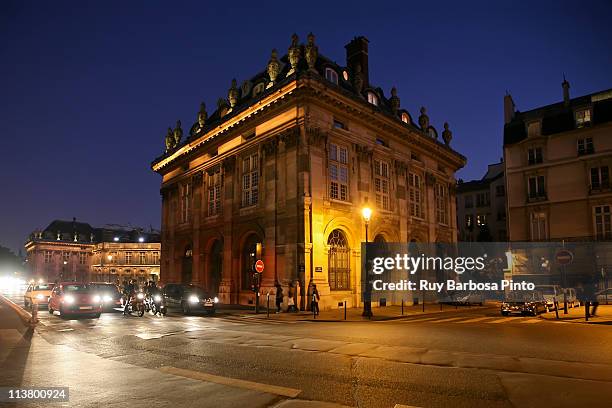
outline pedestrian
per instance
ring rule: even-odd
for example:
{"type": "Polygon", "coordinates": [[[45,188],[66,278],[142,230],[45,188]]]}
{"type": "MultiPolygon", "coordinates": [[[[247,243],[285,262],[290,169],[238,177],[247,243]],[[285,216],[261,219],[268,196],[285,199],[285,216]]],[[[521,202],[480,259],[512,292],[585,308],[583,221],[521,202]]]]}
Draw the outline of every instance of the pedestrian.
{"type": "Polygon", "coordinates": [[[294,284],[295,283],[291,282],[290,283],[288,291],[288,299],[287,303],[288,307],[287,312],[298,312],[297,308],[295,304],[295,289],[294,284]]]}
{"type": "Polygon", "coordinates": [[[275,293],[277,312],[275,313],[280,313],[281,311],[281,307],[283,300],[283,292],[282,287],[278,281],[275,286],[276,288],[276,295],[275,293]]]}
{"type": "Polygon", "coordinates": [[[597,278],[594,278],[592,284],[591,283],[592,289],[592,293],[591,306],[592,304],[591,316],[596,316],[596,312],[599,305],[598,298],[597,300],[597,295],[598,283],[597,278]]]}
{"type": "Polygon", "coordinates": [[[320,299],[320,297],[315,283],[312,284],[311,299],[311,309],[313,313],[315,316],[319,315],[319,308],[318,303],[320,299]]]}

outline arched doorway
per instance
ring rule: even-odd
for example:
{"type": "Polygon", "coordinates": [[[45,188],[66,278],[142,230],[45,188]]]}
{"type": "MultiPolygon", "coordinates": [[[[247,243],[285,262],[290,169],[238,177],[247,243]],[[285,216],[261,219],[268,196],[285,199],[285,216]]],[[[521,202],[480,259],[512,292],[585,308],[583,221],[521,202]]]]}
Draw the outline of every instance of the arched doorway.
{"type": "Polygon", "coordinates": [[[181,282],[188,284],[192,282],[192,278],[193,256],[191,245],[187,245],[185,249],[182,259],[181,276],[181,282]]]}
{"type": "Polygon", "coordinates": [[[241,286],[242,290],[250,290],[251,288],[253,272],[254,272],[254,265],[257,260],[257,250],[260,240],[255,234],[251,234],[246,240],[243,246],[241,257],[241,286]]]}
{"type": "Polygon", "coordinates": [[[335,229],[330,233],[327,243],[329,247],[328,258],[328,275],[330,290],[350,290],[350,248],[345,234],[340,229],[335,229]]]}
{"type": "Polygon", "coordinates": [[[222,277],[223,255],[223,244],[221,240],[215,240],[215,241],[211,248],[209,261],[210,281],[210,285],[209,289],[216,294],[220,293],[219,292],[219,288],[222,277]]]}

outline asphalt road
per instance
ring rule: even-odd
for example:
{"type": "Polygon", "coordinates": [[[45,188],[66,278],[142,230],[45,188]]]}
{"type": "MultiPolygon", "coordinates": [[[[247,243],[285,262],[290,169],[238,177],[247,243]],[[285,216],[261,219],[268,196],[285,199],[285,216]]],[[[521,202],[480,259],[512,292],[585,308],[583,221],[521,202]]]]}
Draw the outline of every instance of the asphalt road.
{"type": "MultiPolygon", "coordinates": [[[[255,317],[225,316],[183,316],[176,314],[165,316],[124,317],[119,313],[105,313],[98,319],[64,320],[41,309],[36,335],[48,344],[107,361],[124,363],[160,375],[174,375],[237,390],[251,389],[239,402],[229,401],[227,406],[257,407],[285,404],[291,401],[282,390],[296,390],[298,399],[330,402],[349,406],[370,407],[393,407],[397,404],[425,407],[484,407],[541,406],[544,400],[551,406],[608,406],[612,398],[612,331],[610,326],[559,323],[528,317],[501,318],[497,308],[465,309],[386,322],[291,322],[269,321],[255,317]],[[269,385],[284,387],[281,391],[264,388],[269,385]],[[257,384],[245,385],[238,380],[246,380],[257,384]]],[[[128,395],[133,387],[131,379],[120,384],[116,393],[128,395]]],[[[33,365],[28,369],[44,373],[45,367],[33,365]]],[[[153,396],[157,392],[154,384],[147,384],[153,396]]],[[[79,392],[77,380],[70,393],[79,392]]],[[[174,406],[193,406],[180,401],[174,406]]]]}

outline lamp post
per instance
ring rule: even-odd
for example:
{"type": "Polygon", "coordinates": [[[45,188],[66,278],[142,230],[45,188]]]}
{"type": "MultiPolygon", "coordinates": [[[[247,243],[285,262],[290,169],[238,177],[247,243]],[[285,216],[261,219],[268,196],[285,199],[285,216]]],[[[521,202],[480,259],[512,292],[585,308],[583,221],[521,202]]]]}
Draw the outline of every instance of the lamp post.
{"type": "Polygon", "coordinates": [[[65,271],[67,263],[67,262],[65,259],[63,262],[61,278],[60,281],[63,281],[65,278],[66,271],[65,271]]]}
{"type": "MultiPolygon", "coordinates": [[[[369,272],[366,266],[366,270],[364,273],[365,284],[364,291],[364,306],[362,316],[370,318],[373,316],[371,306],[371,291],[369,283],[369,272]]],[[[372,210],[368,207],[364,207],[362,210],[362,215],[365,225],[365,236],[366,248],[368,241],[368,228],[372,213],[372,210]]],[[[366,254],[362,254],[363,257],[366,254]]]]}
{"type": "MultiPolygon", "coordinates": [[[[110,253],[108,256],[107,254],[107,259],[109,264],[110,264],[113,258],[113,257],[110,253]]],[[[109,271],[108,275],[109,283],[111,278],[110,275],[110,265],[109,267],[109,271]]]]}

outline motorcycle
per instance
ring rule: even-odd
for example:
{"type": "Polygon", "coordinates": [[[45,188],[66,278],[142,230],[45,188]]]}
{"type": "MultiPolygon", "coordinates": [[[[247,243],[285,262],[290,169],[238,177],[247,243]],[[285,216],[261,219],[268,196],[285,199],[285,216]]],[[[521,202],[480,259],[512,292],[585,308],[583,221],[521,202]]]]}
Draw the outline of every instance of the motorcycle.
{"type": "Polygon", "coordinates": [[[145,310],[144,299],[145,297],[143,293],[139,292],[134,295],[133,294],[131,298],[124,307],[124,315],[135,313],[141,318],[144,314],[145,310]]]}
{"type": "Polygon", "coordinates": [[[152,295],[150,294],[146,296],[144,300],[145,310],[153,313],[153,315],[157,315],[158,313],[161,315],[166,315],[167,310],[163,298],[164,297],[160,294],[157,293],[152,295]]]}

